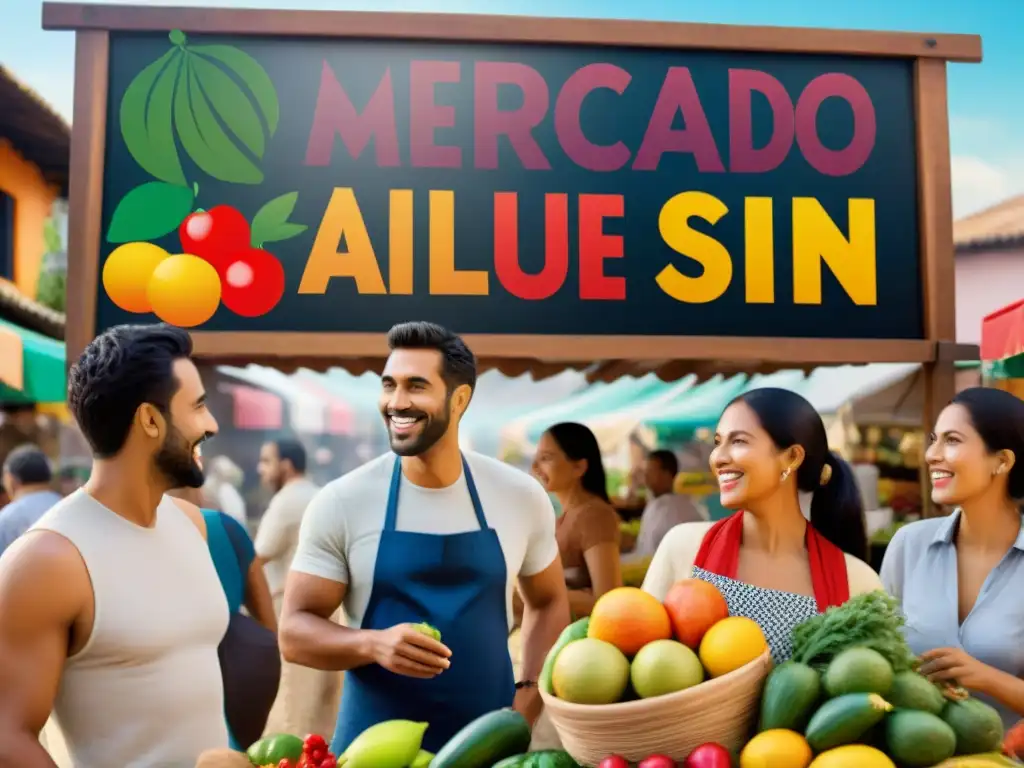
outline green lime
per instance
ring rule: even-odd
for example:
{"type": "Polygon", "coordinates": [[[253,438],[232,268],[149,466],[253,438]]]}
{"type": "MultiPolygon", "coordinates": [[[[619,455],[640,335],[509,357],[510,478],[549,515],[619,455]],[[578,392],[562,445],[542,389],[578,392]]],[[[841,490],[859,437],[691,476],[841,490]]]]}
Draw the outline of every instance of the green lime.
{"type": "Polygon", "coordinates": [[[427,623],[419,623],[414,625],[415,629],[439,642],[441,639],[441,634],[438,629],[427,623]]]}

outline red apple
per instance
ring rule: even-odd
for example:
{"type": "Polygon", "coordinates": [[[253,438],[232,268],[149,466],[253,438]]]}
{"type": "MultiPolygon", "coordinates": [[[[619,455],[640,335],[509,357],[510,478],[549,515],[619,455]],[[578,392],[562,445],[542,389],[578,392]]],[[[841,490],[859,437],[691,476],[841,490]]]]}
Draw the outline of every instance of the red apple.
{"type": "Polygon", "coordinates": [[[280,261],[269,253],[260,249],[248,248],[231,255],[223,264],[223,268],[219,269],[222,285],[222,301],[230,310],[243,317],[257,317],[265,314],[275,307],[283,295],[285,288],[285,273],[280,261]]]}
{"type": "Polygon", "coordinates": [[[659,754],[647,757],[638,764],[638,768],[676,768],[677,764],[675,760],[665,755],[659,754]]]}
{"type": "Polygon", "coordinates": [[[179,238],[184,252],[201,257],[219,270],[226,260],[235,253],[250,247],[250,227],[244,216],[236,209],[227,205],[217,205],[207,211],[198,211],[191,214],[183,221],[179,228],[179,238]]]}
{"type": "Polygon", "coordinates": [[[606,757],[598,764],[598,768],[629,768],[629,763],[624,757],[617,755],[611,755],[606,757]]]}
{"type": "Polygon", "coordinates": [[[724,747],[716,743],[706,743],[694,749],[683,764],[683,768],[732,768],[732,757],[730,752],[724,747]]]}

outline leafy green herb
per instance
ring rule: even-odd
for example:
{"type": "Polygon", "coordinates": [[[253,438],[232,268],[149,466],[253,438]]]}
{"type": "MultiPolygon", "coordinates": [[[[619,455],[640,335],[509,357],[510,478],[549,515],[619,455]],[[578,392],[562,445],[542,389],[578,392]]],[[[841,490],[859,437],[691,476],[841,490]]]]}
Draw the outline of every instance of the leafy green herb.
{"type": "Polygon", "coordinates": [[[177,229],[191,211],[194,198],[192,188],[155,181],[143,184],[131,190],[121,199],[113,213],[106,240],[111,243],[124,243],[157,239],[177,229]]]}
{"type": "Polygon", "coordinates": [[[810,665],[822,672],[835,656],[846,649],[856,646],[871,648],[885,657],[896,672],[912,669],[916,660],[905,640],[902,629],[905,622],[898,601],[880,590],[851,598],[841,606],[829,608],[825,613],[812,617],[794,628],[792,635],[793,645],[793,660],[810,665]]]}

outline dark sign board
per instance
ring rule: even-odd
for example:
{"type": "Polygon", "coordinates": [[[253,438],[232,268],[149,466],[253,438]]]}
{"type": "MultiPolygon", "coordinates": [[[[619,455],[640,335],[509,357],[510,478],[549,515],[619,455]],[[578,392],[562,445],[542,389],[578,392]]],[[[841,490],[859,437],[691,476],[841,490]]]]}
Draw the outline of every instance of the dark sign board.
{"type": "Polygon", "coordinates": [[[923,339],[912,59],[629,48],[189,35],[175,33],[111,33],[97,328],[154,318],[206,331],[379,332],[404,319],[430,319],[466,333],[923,339]]]}

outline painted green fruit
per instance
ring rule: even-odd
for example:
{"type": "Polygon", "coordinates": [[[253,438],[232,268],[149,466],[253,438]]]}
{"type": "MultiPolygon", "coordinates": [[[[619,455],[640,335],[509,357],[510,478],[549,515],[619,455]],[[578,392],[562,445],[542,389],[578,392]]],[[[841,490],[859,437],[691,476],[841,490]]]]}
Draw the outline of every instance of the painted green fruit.
{"type": "Polygon", "coordinates": [[[439,642],[441,639],[441,634],[438,629],[427,623],[423,622],[413,625],[416,630],[430,637],[439,642]]]}
{"type": "Polygon", "coordinates": [[[640,698],[650,698],[680,691],[697,685],[704,681],[704,669],[697,655],[688,647],[682,643],[672,640],[656,640],[645,645],[635,655],[630,668],[630,676],[633,688],[640,698]]]}
{"type": "Polygon", "coordinates": [[[842,652],[834,658],[827,668],[822,681],[823,686],[828,695],[833,697],[853,693],[873,693],[884,697],[892,686],[894,675],[891,665],[882,655],[872,649],[864,647],[854,647],[842,652]]]}
{"type": "Polygon", "coordinates": [[[349,768],[407,768],[419,753],[427,723],[404,720],[392,720],[376,724],[362,732],[349,746],[337,762],[349,768]]]}

